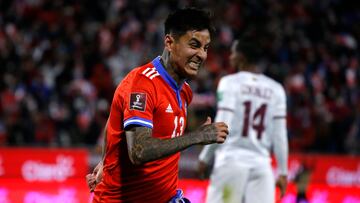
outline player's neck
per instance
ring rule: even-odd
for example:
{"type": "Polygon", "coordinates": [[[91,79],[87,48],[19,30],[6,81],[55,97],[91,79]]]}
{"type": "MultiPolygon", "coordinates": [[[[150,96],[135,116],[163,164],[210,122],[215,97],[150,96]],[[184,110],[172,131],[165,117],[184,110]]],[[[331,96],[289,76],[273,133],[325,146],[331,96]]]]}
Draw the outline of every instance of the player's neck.
{"type": "Polygon", "coordinates": [[[163,66],[167,72],[174,80],[177,84],[178,86],[183,83],[184,79],[180,78],[180,77],[175,71],[170,62],[169,57],[169,56],[165,50],[160,58],[160,61],[163,66]]]}
{"type": "Polygon", "coordinates": [[[248,66],[244,66],[240,68],[239,67],[239,71],[244,71],[258,74],[262,72],[256,67],[258,66],[254,65],[246,65],[248,66]]]}

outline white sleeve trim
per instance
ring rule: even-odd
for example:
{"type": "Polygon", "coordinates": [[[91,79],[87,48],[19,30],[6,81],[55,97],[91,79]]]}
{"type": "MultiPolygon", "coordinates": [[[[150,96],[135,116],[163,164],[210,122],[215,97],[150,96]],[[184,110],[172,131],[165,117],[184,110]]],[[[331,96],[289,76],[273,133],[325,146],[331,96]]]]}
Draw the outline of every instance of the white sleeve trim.
{"type": "Polygon", "coordinates": [[[151,120],[144,119],[139,117],[132,117],[124,121],[124,128],[125,128],[130,125],[138,125],[150,128],[153,128],[153,124],[151,120]]]}

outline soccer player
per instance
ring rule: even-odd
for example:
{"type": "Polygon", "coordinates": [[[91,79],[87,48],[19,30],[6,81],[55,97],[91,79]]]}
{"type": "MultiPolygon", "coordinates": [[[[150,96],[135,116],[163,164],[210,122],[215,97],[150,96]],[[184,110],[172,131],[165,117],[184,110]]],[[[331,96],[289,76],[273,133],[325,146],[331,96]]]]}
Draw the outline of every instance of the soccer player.
{"type": "Polygon", "coordinates": [[[279,176],[277,182],[283,197],[287,184],[287,168],[288,148],[286,122],[286,95],[282,85],[261,73],[257,65],[260,59],[261,55],[258,39],[254,37],[245,37],[234,42],[231,49],[230,62],[232,66],[237,67],[240,72],[225,76],[220,80],[217,91],[218,101],[215,121],[223,121],[229,125],[229,133],[226,143],[220,146],[215,144],[205,146],[199,156],[199,173],[203,175],[215,155],[214,165],[210,178],[206,201],[208,203],[236,202],[251,203],[275,203],[275,179],[272,171],[270,154],[273,148],[277,160],[279,176]]]}
{"type": "Polygon", "coordinates": [[[181,151],[193,145],[200,144],[223,143],[228,133],[227,126],[224,122],[212,123],[209,117],[205,123],[193,132],[184,134],[187,120],[187,108],[192,99],[192,92],[185,80],[196,76],[206,58],[213,31],[209,14],[204,11],[192,8],[178,10],[168,16],[165,23],[164,50],[162,54],[146,64],[132,70],[116,88],[106,129],[106,148],[103,163],[99,164],[102,171],[102,177],[100,182],[95,184],[94,197],[93,202],[152,202],[157,203],[178,202],[182,198],[182,192],[177,188],[178,178],[178,164],[181,151]]]}

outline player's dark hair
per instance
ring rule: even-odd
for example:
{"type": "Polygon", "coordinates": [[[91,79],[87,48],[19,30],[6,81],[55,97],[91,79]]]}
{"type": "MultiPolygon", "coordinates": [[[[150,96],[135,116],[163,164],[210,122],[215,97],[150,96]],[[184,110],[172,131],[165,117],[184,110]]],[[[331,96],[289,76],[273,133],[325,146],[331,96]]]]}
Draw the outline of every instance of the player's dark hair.
{"type": "Polygon", "coordinates": [[[263,48],[264,48],[262,39],[257,37],[257,36],[252,35],[248,35],[242,37],[237,40],[238,43],[237,43],[235,48],[237,52],[243,54],[243,55],[246,59],[247,63],[251,64],[255,64],[259,62],[263,55],[263,48]]]}
{"type": "Polygon", "coordinates": [[[211,37],[215,31],[215,30],[211,22],[211,16],[209,12],[195,8],[185,8],[183,9],[179,9],[172,13],[168,16],[165,22],[165,35],[168,34],[172,34],[176,39],[183,35],[188,31],[193,30],[200,31],[205,29],[209,30],[211,37]]]}

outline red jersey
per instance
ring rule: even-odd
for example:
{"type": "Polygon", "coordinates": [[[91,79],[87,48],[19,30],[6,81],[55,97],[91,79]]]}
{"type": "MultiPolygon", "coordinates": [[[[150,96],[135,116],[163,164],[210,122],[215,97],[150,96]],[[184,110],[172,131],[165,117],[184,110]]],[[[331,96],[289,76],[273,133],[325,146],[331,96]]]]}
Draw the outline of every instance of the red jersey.
{"type": "Polygon", "coordinates": [[[129,159],[125,134],[124,129],[132,125],[142,126],[152,128],[152,135],[157,138],[164,139],[170,139],[182,135],[186,127],[187,105],[191,102],[192,96],[192,92],[189,86],[186,82],[180,86],[170,77],[160,62],[160,57],[157,57],[151,62],[141,67],[136,68],[130,72],[118,86],[115,92],[111,107],[107,129],[107,141],[102,180],[95,189],[94,202],[168,202],[176,193],[178,178],[178,164],[180,156],[179,152],[161,159],[153,161],[140,165],[133,165],[129,159]]]}

